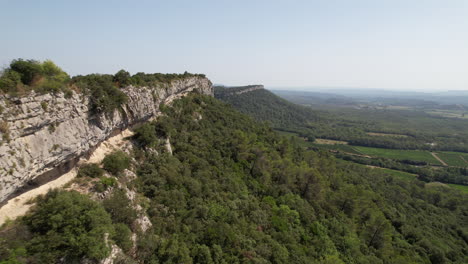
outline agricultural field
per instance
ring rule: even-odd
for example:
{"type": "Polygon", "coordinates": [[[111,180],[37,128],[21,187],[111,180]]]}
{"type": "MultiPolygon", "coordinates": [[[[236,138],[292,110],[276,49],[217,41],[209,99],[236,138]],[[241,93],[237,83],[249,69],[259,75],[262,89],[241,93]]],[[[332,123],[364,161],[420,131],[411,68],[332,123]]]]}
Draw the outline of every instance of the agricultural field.
{"type": "Polygon", "coordinates": [[[466,111],[460,110],[444,110],[436,109],[438,110],[427,111],[428,114],[441,117],[455,118],[468,119],[468,114],[466,111]]]}
{"type": "Polygon", "coordinates": [[[462,191],[463,192],[468,194],[468,186],[464,185],[454,184],[447,184],[451,187],[462,191]]]}
{"type": "Polygon", "coordinates": [[[327,144],[314,144],[314,146],[324,149],[329,150],[335,150],[353,154],[362,155],[362,153],[358,152],[354,147],[350,145],[340,144],[331,145],[327,144]]]}
{"type": "Polygon", "coordinates": [[[372,156],[392,159],[397,160],[408,160],[426,162],[432,165],[442,165],[437,159],[432,156],[430,152],[427,151],[409,150],[387,149],[381,148],[365,147],[359,146],[353,146],[357,151],[369,156],[372,156]]]}
{"type": "MultiPolygon", "coordinates": [[[[435,158],[429,151],[419,150],[405,150],[391,149],[368,147],[348,145],[348,142],[344,141],[321,139],[317,139],[313,142],[310,142],[303,138],[300,138],[297,133],[281,131],[276,131],[280,134],[289,137],[293,136],[299,138],[300,144],[304,147],[318,147],[322,149],[334,151],[339,151],[351,154],[361,155],[365,156],[387,158],[397,160],[409,160],[418,162],[426,162],[431,165],[446,166],[435,158]]],[[[468,153],[456,152],[438,151],[434,153],[444,162],[449,166],[458,167],[468,167],[468,153]]],[[[405,135],[397,135],[401,137],[405,135]]]]}
{"type": "Polygon", "coordinates": [[[443,160],[449,166],[465,167],[468,166],[468,154],[466,153],[452,152],[436,152],[437,156],[443,160]]]}

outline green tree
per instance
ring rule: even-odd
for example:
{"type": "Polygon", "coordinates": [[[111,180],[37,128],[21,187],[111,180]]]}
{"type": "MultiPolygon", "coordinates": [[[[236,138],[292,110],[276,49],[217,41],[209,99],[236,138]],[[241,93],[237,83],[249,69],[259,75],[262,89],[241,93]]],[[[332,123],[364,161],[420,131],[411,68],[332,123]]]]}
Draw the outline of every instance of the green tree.
{"type": "Polygon", "coordinates": [[[137,216],[136,210],[132,206],[131,202],[123,190],[117,189],[113,191],[111,196],[103,201],[103,205],[106,210],[111,216],[114,223],[123,223],[129,226],[131,226],[135,220],[137,216]]]}
{"type": "Polygon", "coordinates": [[[31,214],[25,217],[24,221],[34,236],[28,243],[28,252],[37,259],[38,263],[56,263],[60,258],[64,257],[69,262],[86,257],[97,260],[101,259],[107,256],[110,251],[105,239],[108,235],[112,236],[114,232],[111,219],[109,215],[102,206],[85,196],[74,191],[70,192],[54,190],[38,200],[37,207],[31,214]]]}
{"type": "Polygon", "coordinates": [[[121,151],[116,151],[106,156],[103,160],[103,168],[107,171],[117,176],[121,173],[126,169],[130,167],[131,162],[130,158],[125,152],[121,151]]]}
{"type": "Polygon", "coordinates": [[[30,60],[16,59],[11,62],[10,67],[11,70],[17,72],[21,76],[21,80],[23,84],[30,85],[35,78],[43,74],[43,70],[41,66],[40,62],[39,62],[35,60],[30,60]]]}
{"type": "Polygon", "coordinates": [[[122,69],[122,70],[119,71],[114,75],[113,80],[119,87],[123,87],[128,86],[131,82],[131,77],[130,73],[122,69]]]}

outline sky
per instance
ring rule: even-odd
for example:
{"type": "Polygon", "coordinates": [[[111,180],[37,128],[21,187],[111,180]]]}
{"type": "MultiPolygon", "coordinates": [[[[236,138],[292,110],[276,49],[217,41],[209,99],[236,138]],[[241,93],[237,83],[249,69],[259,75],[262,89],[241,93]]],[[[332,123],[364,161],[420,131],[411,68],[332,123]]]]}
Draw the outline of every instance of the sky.
{"type": "Polygon", "coordinates": [[[41,60],[50,59],[72,75],[95,73],[114,73],[123,68],[131,72],[189,72],[206,74],[214,83],[228,85],[262,84],[274,88],[306,89],[310,87],[341,87],[428,91],[443,90],[468,90],[468,0],[321,0],[282,0],[167,0],[163,1],[87,0],[74,1],[68,0],[0,0],[0,66],[6,67],[12,59],[20,58],[41,60]]]}

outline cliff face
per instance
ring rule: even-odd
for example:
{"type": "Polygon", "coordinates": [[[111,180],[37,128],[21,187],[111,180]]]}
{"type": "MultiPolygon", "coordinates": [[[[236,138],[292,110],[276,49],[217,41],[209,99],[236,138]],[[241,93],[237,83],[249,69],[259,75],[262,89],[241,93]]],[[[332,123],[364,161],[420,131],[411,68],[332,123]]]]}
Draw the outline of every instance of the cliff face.
{"type": "Polygon", "coordinates": [[[239,95],[240,94],[241,94],[254,91],[257,90],[264,89],[264,86],[262,85],[248,85],[250,86],[240,87],[241,89],[238,90],[232,93],[239,95]]]}
{"type": "Polygon", "coordinates": [[[89,153],[101,142],[116,133],[139,122],[145,121],[158,115],[160,103],[167,103],[192,91],[197,91],[204,94],[213,95],[213,91],[211,83],[208,79],[200,77],[191,77],[175,81],[163,88],[139,87],[131,86],[121,89],[128,97],[128,102],[112,114],[91,114],[89,107],[89,99],[81,94],[73,93],[72,98],[65,98],[63,93],[39,95],[32,92],[29,96],[18,98],[10,98],[6,96],[0,96],[0,135],[2,139],[0,147],[0,203],[15,194],[41,184],[64,173],[74,166],[76,162],[80,157],[89,153]]]}

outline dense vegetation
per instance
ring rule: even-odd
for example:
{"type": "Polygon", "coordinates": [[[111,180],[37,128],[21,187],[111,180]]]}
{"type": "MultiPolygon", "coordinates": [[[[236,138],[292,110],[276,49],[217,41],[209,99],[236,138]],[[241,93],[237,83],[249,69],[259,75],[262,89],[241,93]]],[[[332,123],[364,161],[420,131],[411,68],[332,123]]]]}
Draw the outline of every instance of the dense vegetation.
{"type": "MultiPolygon", "coordinates": [[[[147,260],[154,259],[171,262],[207,259],[219,263],[222,258],[228,263],[239,261],[286,263],[340,263],[339,259],[346,263],[392,263],[426,262],[441,263],[446,260],[466,262],[466,213],[466,199],[456,192],[425,189],[422,184],[398,180],[382,172],[372,171],[348,164],[337,163],[325,153],[305,152],[297,145],[279,137],[267,127],[255,125],[252,121],[229,110],[212,99],[184,98],[166,112],[167,116],[151,127],[165,127],[174,149],[173,155],[168,154],[156,155],[146,152],[139,173],[139,190],[152,200],[148,211],[154,226],[153,235],[147,233],[147,239],[159,245],[141,257],[147,260]],[[173,243],[172,254],[167,253],[167,247],[161,237],[169,239],[173,243]],[[197,113],[203,116],[201,120],[194,118],[197,113]]],[[[143,140],[141,145],[158,145],[150,140],[143,140]]]]}
{"type": "Polygon", "coordinates": [[[92,201],[87,197],[76,192],[52,191],[44,197],[39,199],[37,208],[22,220],[22,224],[13,228],[7,228],[2,231],[0,242],[0,263],[54,263],[63,258],[67,264],[85,257],[96,260],[106,257],[111,252],[104,239],[106,233],[112,237],[115,233],[110,216],[99,203],[92,201]]]}
{"type": "MultiPolygon", "coordinates": [[[[326,152],[306,151],[295,140],[280,136],[266,125],[258,123],[210,97],[193,95],[174,102],[172,107],[162,107],[165,115],[154,122],[145,124],[137,131],[134,158],[137,177],[131,184],[146,199],[140,199],[152,223],[151,229],[139,234],[136,259],[142,263],[446,263],[466,263],[468,259],[468,197],[455,190],[424,187],[423,182],[404,180],[380,170],[372,170],[333,158],[326,152]],[[172,154],[165,149],[166,138],[172,143],[172,154]]],[[[49,256],[56,260],[56,247],[38,248],[36,241],[66,237],[65,241],[75,241],[76,232],[65,232],[78,229],[88,243],[61,244],[61,249],[69,259],[84,255],[91,259],[100,256],[107,250],[102,241],[92,240],[104,230],[123,248],[129,249],[128,239],[119,237],[116,232],[129,235],[135,216],[123,191],[115,190],[110,198],[100,205],[81,195],[63,192],[48,195],[28,217],[8,231],[0,243],[0,256],[4,260],[34,263],[35,259],[28,256],[49,256]],[[94,215],[100,215],[103,220],[97,224],[83,225],[82,220],[89,224],[94,215]],[[73,217],[64,217],[60,210],[51,210],[53,203],[73,217]],[[21,230],[27,233],[27,237],[11,235],[21,230]],[[69,199],[85,202],[69,203],[69,199]],[[55,199],[59,194],[67,198],[55,199]],[[86,208],[93,208],[89,214],[86,208]]],[[[93,176],[96,169],[88,169],[93,176]]]]}
{"type": "Polygon", "coordinates": [[[62,70],[51,61],[47,60],[43,62],[32,60],[26,60],[18,59],[12,61],[9,68],[5,69],[0,76],[0,93],[5,93],[15,95],[24,94],[32,90],[35,90],[42,93],[51,92],[56,92],[60,91],[69,92],[66,88],[66,84],[70,78],[67,73],[62,70]]]}

